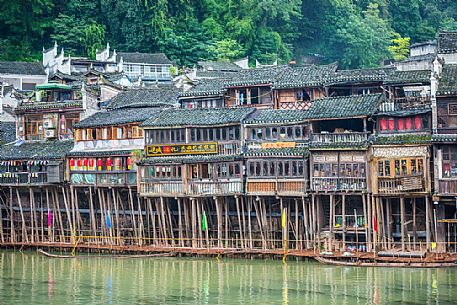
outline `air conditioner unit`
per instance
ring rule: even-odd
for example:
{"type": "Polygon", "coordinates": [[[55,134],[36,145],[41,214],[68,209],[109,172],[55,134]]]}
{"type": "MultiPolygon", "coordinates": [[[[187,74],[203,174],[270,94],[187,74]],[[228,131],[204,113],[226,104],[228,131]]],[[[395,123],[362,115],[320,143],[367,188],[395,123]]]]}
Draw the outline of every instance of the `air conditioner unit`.
{"type": "Polygon", "coordinates": [[[49,130],[45,130],[45,138],[52,138],[56,137],[56,130],[54,129],[47,129],[49,130]]]}
{"type": "Polygon", "coordinates": [[[43,124],[45,129],[46,128],[48,129],[50,128],[54,128],[53,120],[51,119],[46,119],[48,120],[44,120],[43,124]]]}

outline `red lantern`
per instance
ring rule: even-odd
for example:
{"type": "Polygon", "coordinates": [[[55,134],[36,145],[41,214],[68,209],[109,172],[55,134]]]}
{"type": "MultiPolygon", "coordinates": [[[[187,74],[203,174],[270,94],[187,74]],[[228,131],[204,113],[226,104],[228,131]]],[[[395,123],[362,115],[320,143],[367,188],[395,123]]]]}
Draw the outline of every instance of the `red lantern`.
{"type": "Polygon", "coordinates": [[[90,159],[89,162],[89,168],[90,170],[94,170],[95,162],[95,160],[94,159],[90,159]]]}
{"type": "Polygon", "coordinates": [[[82,159],[78,159],[77,162],[77,166],[80,171],[82,168],[82,159]]]}
{"type": "Polygon", "coordinates": [[[70,159],[70,163],[69,161],[70,165],[70,170],[74,170],[75,164],[75,160],[74,159],[70,159]]]}
{"type": "Polygon", "coordinates": [[[112,162],[111,158],[109,158],[106,160],[106,164],[107,170],[111,170],[112,166],[112,162]]]}
{"type": "Polygon", "coordinates": [[[99,171],[103,170],[102,169],[103,164],[102,159],[98,159],[97,162],[97,166],[99,171]]]}
{"type": "Polygon", "coordinates": [[[84,165],[84,170],[87,170],[88,168],[88,159],[84,159],[83,163],[84,165]]]}
{"type": "Polygon", "coordinates": [[[131,157],[128,157],[127,160],[127,169],[130,170],[131,169],[132,161],[131,157]]]}
{"type": "Polygon", "coordinates": [[[421,118],[418,116],[417,115],[414,119],[414,126],[416,130],[420,130],[421,128],[421,118]]]}

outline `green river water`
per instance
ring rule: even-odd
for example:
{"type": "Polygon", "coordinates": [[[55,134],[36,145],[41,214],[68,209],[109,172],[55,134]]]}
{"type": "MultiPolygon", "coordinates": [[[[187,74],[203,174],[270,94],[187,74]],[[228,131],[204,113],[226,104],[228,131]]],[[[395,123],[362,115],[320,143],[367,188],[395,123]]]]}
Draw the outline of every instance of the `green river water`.
{"type": "Polygon", "coordinates": [[[32,253],[23,253],[4,251],[0,253],[0,304],[171,304],[353,304],[457,304],[457,269],[416,269],[339,267],[322,265],[311,261],[290,261],[284,266],[281,261],[261,260],[224,259],[220,260],[200,258],[163,258],[125,259],[104,257],[96,258],[66,259],[49,258],[32,253]]]}

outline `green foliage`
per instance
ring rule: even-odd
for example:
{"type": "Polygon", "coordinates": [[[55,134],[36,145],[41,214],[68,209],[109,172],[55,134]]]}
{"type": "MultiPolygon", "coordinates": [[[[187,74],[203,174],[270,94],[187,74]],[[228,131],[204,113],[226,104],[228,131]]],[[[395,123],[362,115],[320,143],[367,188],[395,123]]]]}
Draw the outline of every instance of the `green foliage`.
{"type": "Polygon", "coordinates": [[[406,56],[407,38],[413,43],[434,39],[438,29],[457,30],[457,1],[430,0],[223,0],[47,0],[0,0],[0,60],[40,60],[42,47],[50,47],[55,39],[70,54],[94,57],[96,48],[100,49],[107,42],[119,51],[164,52],[180,65],[192,66],[199,60],[211,59],[228,60],[245,56],[267,64],[274,61],[285,62],[292,58],[299,60],[301,55],[318,54],[328,62],[337,61],[344,67],[349,68],[377,66],[383,60],[393,55],[397,60],[406,56]]]}
{"type": "Polygon", "coordinates": [[[394,37],[391,41],[392,45],[388,48],[393,57],[396,61],[399,61],[407,58],[409,53],[410,39],[411,38],[407,37],[402,38],[399,33],[394,33],[394,37]]]}

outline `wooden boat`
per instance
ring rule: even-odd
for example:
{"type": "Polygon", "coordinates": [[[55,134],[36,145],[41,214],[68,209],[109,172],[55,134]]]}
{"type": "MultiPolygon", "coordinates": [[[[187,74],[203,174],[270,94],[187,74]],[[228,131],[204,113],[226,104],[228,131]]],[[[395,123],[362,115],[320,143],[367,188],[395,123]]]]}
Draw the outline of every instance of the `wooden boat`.
{"type": "Polygon", "coordinates": [[[174,253],[155,253],[151,254],[133,255],[101,255],[103,256],[97,255],[62,255],[49,253],[41,249],[38,249],[37,252],[45,256],[53,258],[98,258],[102,257],[111,258],[128,259],[135,258],[140,258],[161,257],[169,257],[176,256],[176,254],[174,253]]]}
{"type": "Polygon", "coordinates": [[[457,262],[421,262],[417,261],[409,262],[402,262],[380,261],[370,261],[360,260],[354,261],[340,260],[332,258],[318,256],[314,258],[319,262],[325,264],[341,266],[366,267],[384,267],[407,268],[430,268],[457,267],[457,262]]]}

